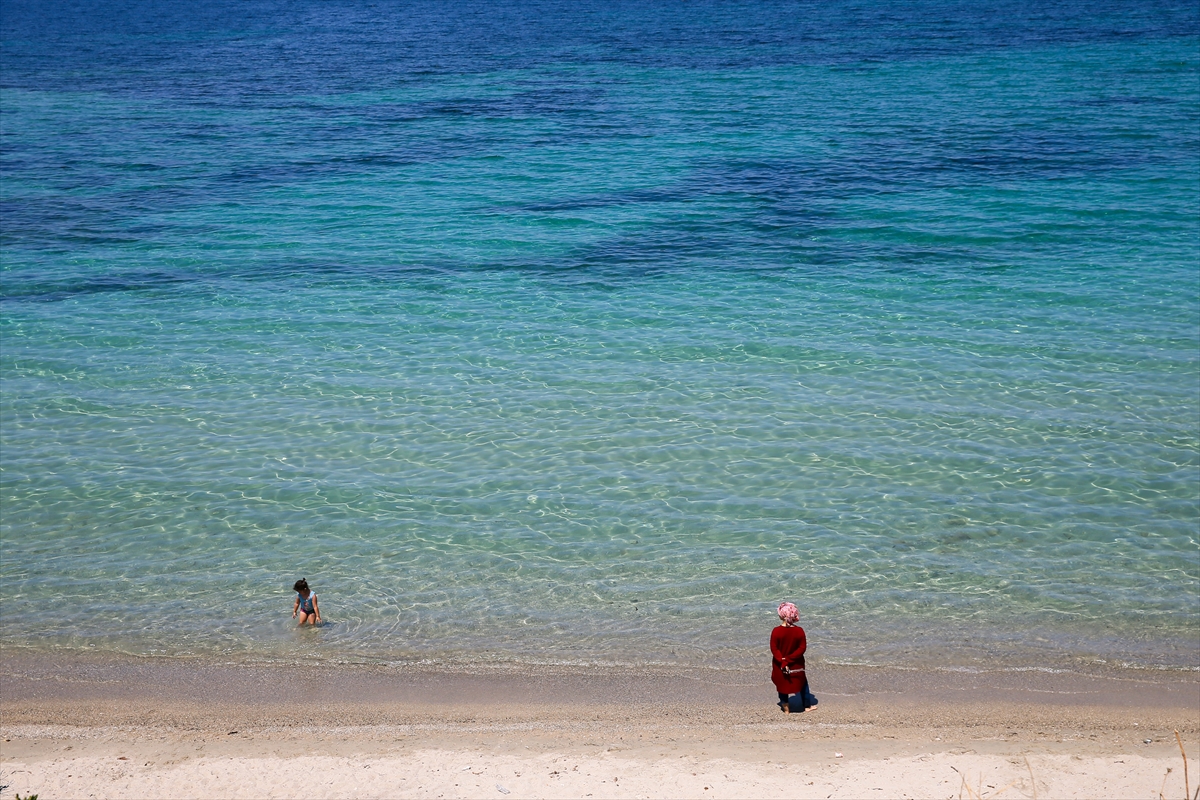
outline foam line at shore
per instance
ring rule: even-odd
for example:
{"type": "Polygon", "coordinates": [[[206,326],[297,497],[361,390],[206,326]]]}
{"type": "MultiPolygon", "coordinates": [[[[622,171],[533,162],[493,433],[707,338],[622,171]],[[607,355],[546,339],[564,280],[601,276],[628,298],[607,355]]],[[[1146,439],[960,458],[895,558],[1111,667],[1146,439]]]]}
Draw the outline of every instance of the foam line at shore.
{"type": "MultiPolygon", "coordinates": [[[[447,705],[476,707],[515,704],[670,705],[768,707],[775,699],[767,670],[626,668],[606,670],[551,667],[473,670],[402,669],[388,666],[315,664],[269,665],[236,664],[174,659],[54,656],[24,651],[6,651],[0,659],[4,705],[35,708],[47,703],[152,701],[167,703],[215,703],[254,706],[345,704],[447,705]]],[[[816,664],[808,669],[815,693],[844,705],[879,703],[911,705],[958,703],[1024,706],[1090,706],[1133,709],[1196,709],[1200,704],[1200,676],[1184,672],[1166,674],[1129,670],[1100,675],[1065,672],[950,672],[816,664]]]]}

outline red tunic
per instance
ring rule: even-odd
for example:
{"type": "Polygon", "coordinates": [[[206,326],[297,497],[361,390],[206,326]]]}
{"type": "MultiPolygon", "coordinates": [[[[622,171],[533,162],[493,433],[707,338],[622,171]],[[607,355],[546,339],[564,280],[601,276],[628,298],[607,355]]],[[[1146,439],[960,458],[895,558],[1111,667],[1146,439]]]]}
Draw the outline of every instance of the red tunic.
{"type": "Polygon", "coordinates": [[[804,630],[797,626],[778,626],[772,631],[770,643],[773,659],[772,680],[779,693],[793,694],[802,692],[806,684],[804,653],[806,649],[806,638],[804,630]],[[790,677],[784,675],[782,669],[785,665],[791,669],[790,677]]]}

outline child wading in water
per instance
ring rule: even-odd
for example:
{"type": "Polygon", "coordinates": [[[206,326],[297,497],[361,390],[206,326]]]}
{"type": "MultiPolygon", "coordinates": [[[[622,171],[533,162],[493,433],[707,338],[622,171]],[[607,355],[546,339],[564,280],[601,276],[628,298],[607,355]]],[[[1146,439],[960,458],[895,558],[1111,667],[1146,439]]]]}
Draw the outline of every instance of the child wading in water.
{"type": "Polygon", "coordinates": [[[316,594],[310,590],[306,580],[302,578],[295,583],[293,588],[297,593],[292,616],[298,619],[298,624],[302,626],[306,624],[315,625],[321,622],[319,609],[316,594]]]}

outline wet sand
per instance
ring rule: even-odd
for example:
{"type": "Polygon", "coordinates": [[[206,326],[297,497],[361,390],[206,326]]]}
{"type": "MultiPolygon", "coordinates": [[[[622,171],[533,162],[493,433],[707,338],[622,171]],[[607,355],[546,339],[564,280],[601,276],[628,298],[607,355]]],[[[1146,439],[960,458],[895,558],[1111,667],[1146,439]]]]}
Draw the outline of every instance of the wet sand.
{"type": "Polygon", "coordinates": [[[504,797],[750,797],[1063,797],[1183,797],[1184,763],[1173,733],[1178,729],[1188,754],[1192,792],[1200,775],[1200,681],[1187,673],[922,672],[813,664],[810,671],[820,706],[799,716],[779,712],[767,677],[754,671],[519,668],[499,666],[466,674],[427,669],[323,665],[261,666],[173,660],[70,657],[8,652],[0,655],[1,798],[38,792],[42,797],[504,797]]]}

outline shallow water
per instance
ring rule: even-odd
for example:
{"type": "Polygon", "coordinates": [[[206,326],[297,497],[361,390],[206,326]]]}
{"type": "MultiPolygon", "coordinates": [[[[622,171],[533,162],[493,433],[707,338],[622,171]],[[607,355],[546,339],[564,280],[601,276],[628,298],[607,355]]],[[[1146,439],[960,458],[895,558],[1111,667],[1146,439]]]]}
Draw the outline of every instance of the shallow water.
{"type": "Polygon", "coordinates": [[[4,645],[260,659],[582,662],[742,664],[759,657],[779,599],[798,601],[816,654],[831,661],[947,666],[1200,668],[1200,289],[1198,16],[1192,4],[1108,4],[1081,20],[1051,4],[978,11],[951,3],[904,9],[885,4],[519,7],[254,2],[189,9],[6,3],[0,64],[3,135],[0,300],[0,523],[4,645]],[[328,627],[292,631],[290,583],[303,574],[317,589],[328,627]]]}

